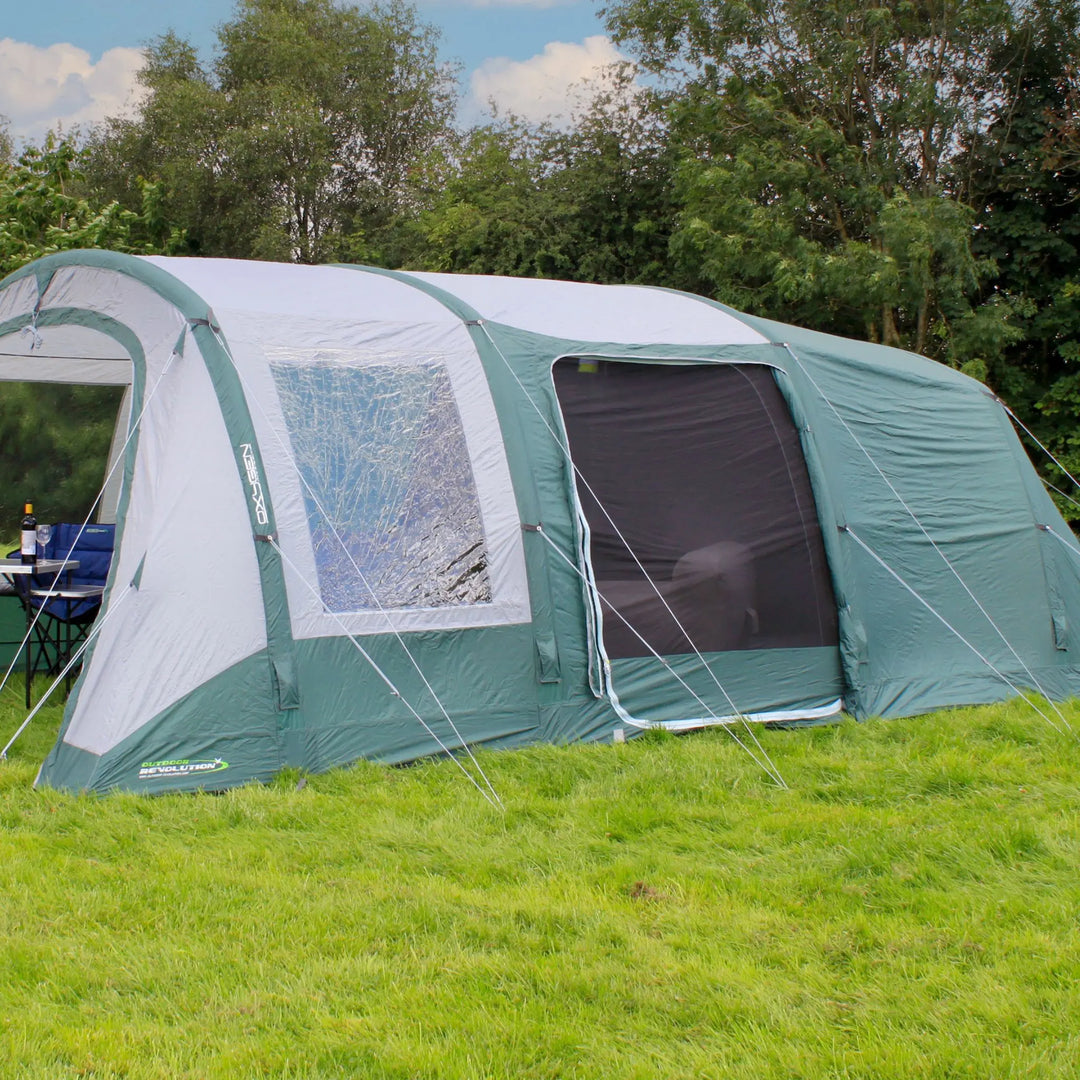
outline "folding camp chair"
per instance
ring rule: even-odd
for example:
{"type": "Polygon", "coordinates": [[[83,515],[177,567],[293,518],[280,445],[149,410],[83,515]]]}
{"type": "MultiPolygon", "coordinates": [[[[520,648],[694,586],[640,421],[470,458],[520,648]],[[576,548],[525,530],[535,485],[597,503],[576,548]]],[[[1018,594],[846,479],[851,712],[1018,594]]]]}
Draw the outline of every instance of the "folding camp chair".
{"type": "MultiPolygon", "coordinates": [[[[27,708],[30,704],[30,683],[33,672],[42,670],[54,676],[64,670],[74,653],[86,638],[100,608],[113,552],[115,533],[115,525],[81,525],[62,523],[53,526],[51,536],[42,553],[42,561],[61,560],[71,566],[55,573],[15,576],[14,584],[26,611],[28,625],[34,627],[27,645],[27,708]]],[[[70,686],[70,671],[65,678],[66,689],[70,686]]]]}

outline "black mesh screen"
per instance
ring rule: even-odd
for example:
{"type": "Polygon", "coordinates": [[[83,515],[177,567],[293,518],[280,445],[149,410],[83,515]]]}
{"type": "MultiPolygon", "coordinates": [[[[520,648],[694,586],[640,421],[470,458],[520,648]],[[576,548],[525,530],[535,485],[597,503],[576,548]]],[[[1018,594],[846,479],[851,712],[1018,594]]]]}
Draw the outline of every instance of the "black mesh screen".
{"type": "Polygon", "coordinates": [[[555,365],[554,378],[576,467],[578,492],[591,533],[591,553],[598,591],[603,599],[605,648],[611,658],[650,655],[624,619],[660,654],[836,645],[837,637],[835,606],[810,484],[797,433],[770,369],[758,366],[696,366],[562,360],[555,365]],[[634,559],[635,555],[663,596],[661,600],[634,559]]]}

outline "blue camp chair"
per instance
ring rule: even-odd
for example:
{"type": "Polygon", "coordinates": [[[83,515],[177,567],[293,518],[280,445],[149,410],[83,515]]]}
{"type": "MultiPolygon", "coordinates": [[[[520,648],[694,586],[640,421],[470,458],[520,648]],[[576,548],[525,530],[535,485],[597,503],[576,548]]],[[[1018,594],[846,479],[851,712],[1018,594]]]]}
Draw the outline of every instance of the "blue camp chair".
{"type": "MultiPolygon", "coordinates": [[[[89,524],[82,526],[75,524],[62,523],[53,526],[51,537],[44,550],[44,559],[77,560],[79,567],[62,576],[63,584],[89,589],[104,589],[112,559],[115,537],[115,524],[89,524]]],[[[55,598],[46,601],[44,611],[52,617],[76,624],[87,624],[93,621],[101,604],[101,593],[91,594],[63,605],[55,598]]],[[[51,582],[38,583],[39,576],[34,575],[34,591],[47,590],[51,582]]]]}
{"type": "Polygon", "coordinates": [[[85,525],[61,523],[52,527],[52,535],[40,554],[44,560],[71,560],[79,563],[76,568],[57,574],[53,573],[15,576],[13,582],[27,613],[28,624],[33,623],[34,633],[28,645],[27,683],[27,707],[30,703],[30,679],[33,672],[44,671],[51,675],[59,674],[79,645],[84,641],[99,610],[112,558],[115,536],[115,525],[85,525]]]}

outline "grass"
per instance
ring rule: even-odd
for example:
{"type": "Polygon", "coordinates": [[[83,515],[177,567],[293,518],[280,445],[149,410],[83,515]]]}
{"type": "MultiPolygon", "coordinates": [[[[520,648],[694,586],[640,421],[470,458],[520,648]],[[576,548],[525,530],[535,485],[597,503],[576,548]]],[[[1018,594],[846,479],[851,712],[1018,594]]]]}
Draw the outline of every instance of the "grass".
{"type": "MultiPolygon", "coordinates": [[[[446,761],[397,770],[368,764],[299,782],[299,773],[220,796],[80,797],[30,790],[37,766],[52,741],[59,715],[45,711],[0,769],[0,1077],[760,1078],[1072,1077],[1080,1060],[1080,874],[1080,744],[1016,703],[897,721],[761,733],[791,790],[773,787],[723,732],[646,738],[621,746],[542,747],[480,756],[507,809],[496,813],[446,761]]],[[[6,740],[23,716],[16,693],[0,701],[0,735],[6,740]]],[[[1069,707],[1068,720],[1080,732],[1080,706],[1069,707]]]]}

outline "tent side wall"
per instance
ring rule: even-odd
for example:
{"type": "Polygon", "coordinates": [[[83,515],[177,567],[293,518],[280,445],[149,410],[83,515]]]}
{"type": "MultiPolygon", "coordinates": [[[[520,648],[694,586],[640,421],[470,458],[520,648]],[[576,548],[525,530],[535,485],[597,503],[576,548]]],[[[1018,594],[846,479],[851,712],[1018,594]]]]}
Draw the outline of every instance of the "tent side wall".
{"type": "MultiPolygon", "coordinates": [[[[495,417],[483,403],[488,391],[467,329],[438,303],[399,281],[332,268],[167,261],[213,303],[250,405],[275,509],[295,650],[299,705],[281,719],[280,761],[315,771],[363,758],[397,762],[469,743],[512,745],[537,736],[536,673],[520,526],[495,417]],[[477,497],[485,523],[491,603],[402,603],[398,588],[430,585],[423,573],[401,579],[379,575],[399,564],[384,559],[408,535],[429,553],[427,540],[394,514],[442,492],[400,483],[411,473],[412,448],[427,461],[434,436],[443,450],[438,470],[466,443],[477,497]],[[394,489],[380,513],[370,513],[365,495],[333,509],[324,500],[369,491],[371,478],[350,473],[349,462],[367,461],[372,452],[379,496],[394,489]],[[322,520],[337,521],[345,536],[321,529],[322,520]],[[289,398],[296,386],[311,390],[315,397],[289,398]],[[392,597],[373,602],[389,579],[392,597]]],[[[160,730],[182,730],[198,710],[194,696],[154,722],[160,730]]],[[[434,519],[445,524],[444,508],[434,507],[434,519]]]]}
{"type": "MultiPolygon", "coordinates": [[[[746,654],[722,654],[708,658],[742,711],[754,711],[762,702],[809,709],[823,701],[810,687],[836,687],[856,716],[903,716],[953,705],[997,701],[1031,688],[1059,698],[1080,692],[1080,671],[1069,635],[1080,610],[1080,549],[1041,486],[1001,407],[982,385],[946,367],[904,352],[748,319],[776,339],[773,346],[702,348],[697,355],[773,364],[802,436],[833,576],[840,617],[843,676],[827,658],[763,655],[757,672],[746,654]],[[797,685],[786,691],[777,671],[798,671],[797,685]]],[[[693,356],[696,350],[551,339],[489,323],[502,355],[488,369],[494,387],[501,382],[503,413],[526,434],[534,472],[548,489],[541,511],[548,537],[568,554],[580,543],[571,517],[560,512],[569,482],[565,457],[527,397],[541,403],[548,424],[556,420],[545,368],[558,355],[693,356]]],[[[574,707],[590,693],[582,674],[591,646],[580,630],[584,607],[574,572],[549,552],[558,650],[570,657],[576,685],[552,696],[551,722],[556,732],[571,730],[574,707]]],[[[648,660],[630,662],[658,700],[671,700],[672,677],[648,660]]],[[[684,676],[700,665],[681,657],[673,666],[684,676]]],[[[609,719],[595,733],[605,735],[609,719]]]]}
{"type": "MultiPolygon", "coordinates": [[[[192,643],[207,638],[197,617],[162,626],[154,599],[171,585],[156,573],[184,556],[169,539],[181,536],[187,552],[210,562],[216,556],[184,531],[184,518],[161,517],[138,569],[139,585],[120,623],[102,628],[97,653],[124,656],[128,663],[114,672],[90,662],[73,698],[75,711],[57,753],[64,761],[47,763],[42,781],[99,790],[115,787],[151,791],[227,786],[273,775],[284,763],[318,770],[364,757],[405,761],[462,741],[512,744],[535,735],[537,721],[529,612],[500,626],[461,627],[450,634],[435,629],[409,635],[416,668],[396,634],[361,629],[362,647],[341,626],[297,642],[292,636],[289,592],[283,584],[234,571],[233,593],[242,578],[245,598],[232,611],[242,613],[261,594],[265,617],[264,639],[218,670],[206,671],[185,695],[162,698],[124,683],[154,670],[154,659],[140,655],[139,642],[154,640],[159,668],[190,667],[192,643]],[[120,722],[108,719],[118,688],[162,703],[156,711],[120,722]],[[274,654],[272,629],[276,622],[289,649],[284,666],[274,654]],[[443,708],[453,717],[459,731],[447,731],[443,708]],[[291,700],[282,696],[283,685],[293,688],[291,700]]],[[[132,480],[131,513],[160,511],[213,525],[253,559],[270,560],[282,577],[288,571],[277,560],[275,498],[296,483],[289,461],[277,460],[272,469],[263,461],[259,443],[271,434],[261,411],[268,405],[251,382],[267,369],[263,337],[288,345],[290,334],[274,337],[272,317],[222,309],[224,332],[201,299],[187,363],[176,363],[162,385],[172,387],[167,409],[148,415],[132,480]],[[200,507],[174,504],[161,493],[177,485],[167,463],[175,459],[177,467],[189,466],[188,490],[210,472],[231,491],[231,514],[222,514],[223,490],[200,507]],[[224,417],[224,446],[192,423],[191,407],[177,408],[177,385],[195,382],[207,413],[217,405],[224,417]],[[221,468],[230,456],[236,469],[221,468]],[[261,417],[252,427],[251,408],[261,417]],[[238,334],[230,350],[230,328],[238,334]]],[[[291,498],[294,558],[310,543],[302,499],[291,498]]],[[[202,267],[215,302],[228,298],[219,279],[234,267],[202,267]]],[[[137,277],[148,269],[160,291],[168,291],[161,269],[142,261],[120,269],[137,277]]],[[[498,527],[520,545],[517,516],[498,527]]],[[[198,281],[200,266],[183,262],[173,268],[198,281]]],[[[287,268],[292,276],[326,274],[317,268],[287,268]]],[[[292,581],[293,597],[316,583],[292,581]]],[[[311,329],[291,327],[306,345],[311,329]]],[[[216,598],[203,596],[202,605],[213,610],[216,598]]],[[[361,279],[341,274],[355,290],[361,279]]],[[[250,294],[240,304],[266,301],[250,294]]]]}
{"type": "Polygon", "coordinates": [[[1080,691],[1080,666],[1054,631],[1054,605],[1080,613],[1076,567],[1050,568],[1041,524],[1052,520],[1065,537],[1071,535],[1040,484],[1000,405],[981,383],[913,354],[773,326],[773,333],[787,332],[791,375],[802,384],[801,399],[823,467],[817,477],[836,513],[838,532],[833,563],[840,609],[848,707],[858,716],[902,716],[953,705],[993,702],[1030,688],[1060,698],[1080,691]]]}

